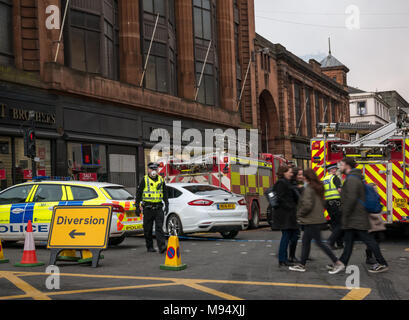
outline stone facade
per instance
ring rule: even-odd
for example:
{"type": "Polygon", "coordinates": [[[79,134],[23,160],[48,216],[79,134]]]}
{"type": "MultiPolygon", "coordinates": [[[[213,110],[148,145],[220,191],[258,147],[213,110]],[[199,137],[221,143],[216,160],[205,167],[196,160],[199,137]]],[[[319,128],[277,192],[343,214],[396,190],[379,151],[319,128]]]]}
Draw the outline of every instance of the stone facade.
{"type": "Polygon", "coordinates": [[[297,162],[299,166],[308,167],[310,155],[309,149],[310,139],[317,134],[316,123],[325,122],[349,122],[349,106],[348,93],[343,83],[344,77],[340,78],[340,83],[329,77],[326,71],[322,69],[320,63],[314,60],[306,62],[294,55],[281,45],[272,43],[257,34],[256,43],[257,68],[256,69],[257,79],[256,83],[258,100],[259,120],[258,126],[261,133],[261,143],[263,152],[269,152],[282,155],[297,162]],[[324,99],[328,99],[327,120],[324,116],[325,103],[324,99]],[[300,101],[297,112],[296,107],[296,96],[300,101]],[[297,84],[300,94],[296,95],[295,84],[297,84]]]}

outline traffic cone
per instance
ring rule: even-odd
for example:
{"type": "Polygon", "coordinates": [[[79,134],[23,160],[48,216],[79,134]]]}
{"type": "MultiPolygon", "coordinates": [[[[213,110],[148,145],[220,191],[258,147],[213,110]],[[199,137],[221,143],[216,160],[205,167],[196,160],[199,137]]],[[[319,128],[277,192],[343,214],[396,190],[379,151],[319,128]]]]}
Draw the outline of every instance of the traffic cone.
{"type": "Polygon", "coordinates": [[[4,257],[4,253],[1,241],[1,238],[0,240],[0,264],[7,263],[9,262],[9,259],[5,259],[4,257]]]}
{"type": "Polygon", "coordinates": [[[180,251],[179,240],[177,236],[171,236],[168,241],[168,245],[166,257],[165,264],[160,266],[161,271],[162,270],[179,271],[183,270],[187,268],[187,264],[182,264],[180,251]]]}
{"type": "Polygon", "coordinates": [[[73,261],[75,262],[79,260],[80,258],[76,256],[76,251],[74,250],[64,250],[58,255],[57,260],[58,261],[73,261]]]}
{"type": "Polygon", "coordinates": [[[25,240],[23,256],[21,262],[14,265],[14,266],[19,267],[31,267],[40,266],[44,265],[44,263],[38,262],[37,259],[35,249],[35,245],[34,241],[32,224],[31,219],[28,223],[26,232],[25,236],[25,240]]]}

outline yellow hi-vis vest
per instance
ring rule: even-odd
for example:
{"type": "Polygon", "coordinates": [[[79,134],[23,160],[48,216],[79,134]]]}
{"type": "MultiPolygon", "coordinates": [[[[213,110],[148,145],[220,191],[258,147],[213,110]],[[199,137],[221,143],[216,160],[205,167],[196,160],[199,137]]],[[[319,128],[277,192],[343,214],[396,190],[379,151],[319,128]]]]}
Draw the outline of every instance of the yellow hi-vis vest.
{"type": "Polygon", "coordinates": [[[333,182],[333,180],[335,176],[333,175],[327,175],[324,179],[323,181],[325,193],[325,199],[328,200],[333,200],[340,199],[340,194],[338,190],[338,189],[333,182]]]}
{"type": "Polygon", "coordinates": [[[163,178],[159,175],[157,181],[152,180],[149,176],[150,175],[146,175],[144,179],[145,179],[145,187],[143,191],[142,198],[144,202],[158,203],[162,202],[163,198],[163,178]]]}

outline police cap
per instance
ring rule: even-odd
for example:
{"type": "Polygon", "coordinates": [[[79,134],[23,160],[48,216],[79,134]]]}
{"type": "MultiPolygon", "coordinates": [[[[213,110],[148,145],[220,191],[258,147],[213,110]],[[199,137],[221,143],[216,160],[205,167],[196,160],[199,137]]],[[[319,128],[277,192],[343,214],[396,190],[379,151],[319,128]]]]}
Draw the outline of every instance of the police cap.
{"type": "Polygon", "coordinates": [[[330,164],[325,167],[327,168],[325,169],[330,170],[335,168],[338,169],[338,167],[336,163],[332,163],[334,164],[330,164]]]}
{"type": "Polygon", "coordinates": [[[151,162],[151,163],[148,164],[148,168],[153,170],[157,170],[159,167],[160,166],[156,163],[151,162]]]}

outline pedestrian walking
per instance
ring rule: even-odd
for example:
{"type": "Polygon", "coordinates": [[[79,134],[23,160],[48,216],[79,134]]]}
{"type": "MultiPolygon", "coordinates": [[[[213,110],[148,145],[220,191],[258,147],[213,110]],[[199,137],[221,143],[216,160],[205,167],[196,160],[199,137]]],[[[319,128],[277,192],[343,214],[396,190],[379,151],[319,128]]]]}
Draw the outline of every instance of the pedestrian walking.
{"type": "Polygon", "coordinates": [[[358,164],[352,158],[346,158],[340,162],[340,171],[347,176],[341,192],[342,226],[344,230],[344,239],[345,247],[340,260],[345,266],[336,266],[328,272],[333,275],[344,270],[348,263],[352,254],[355,240],[359,239],[366,244],[368,248],[374,255],[377,263],[369,268],[368,272],[375,273],[383,272],[388,270],[388,265],[381,252],[379,246],[372,235],[368,232],[371,228],[369,220],[369,215],[365,208],[365,202],[366,196],[364,182],[364,178],[360,170],[356,168],[358,164]]]}
{"type": "MultiPolygon", "coordinates": [[[[288,255],[288,250],[290,242],[296,244],[298,240],[298,227],[296,219],[296,211],[299,194],[291,181],[293,176],[293,172],[291,168],[287,166],[280,166],[277,173],[278,179],[272,190],[276,194],[278,201],[278,205],[273,211],[273,216],[274,224],[282,233],[279,249],[279,266],[290,266],[293,264],[289,262],[288,255]]],[[[295,254],[296,245],[293,249],[295,254]]]]}
{"type": "MultiPolygon", "coordinates": [[[[371,227],[369,231],[374,237],[379,246],[379,243],[384,239],[384,235],[383,231],[385,231],[386,230],[385,223],[382,217],[382,213],[378,213],[380,214],[370,214],[369,217],[371,227]]],[[[377,263],[372,251],[367,247],[366,252],[366,264],[371,265],[373,265],[377,263]]],[[[378,195],[377,185],[373,183],[368,184],[370,185],[375,191],[378,195]]],[[[378,194],[379,200],[380,198],[378,194]]]]}
{"type": "Polygon", "coordinates": [[[309,169],[304,172],[304,176],[307,184],[299,202],[297,209],[297,222],[301,225],[303,230],[301,263],[289,267],[290,271],[306,272],[306,265],[311,249],[311,242],[313,239],[318,246],[332,261],[337,266],[343,266],[343,265],[334,254],[329,247],[322,242],[321,235],[321,231],[326,224],[326,220],[324,216],[324,187],[322,183],[318,178],[316,174],[312,169],[309,169]]]}
{"type": "Polygon", "coordinates": [[[147,252],[158,252],[154,249],[153,242],[153,224],[155,221],[155,231],[159,252],[163,254],[166,250],[166,242],[163,230],[164,217],[164,213],[167,214],[169,210],[169,205],[166,185],[162,177],[158,173],[158,164],[154,163],[150,163],[148,166],[148,173],[139,184],[136,197],[137,214],[140,215],[140,204],[142,201],[143,213],[143,222],[144,234],[146,242],[147,252]]]}
{"type": "MultiPolygon", "coordinates": [[[[298,202],[304,189],[304,182],[305,184],[304,175],[304,170],[298,167],[293,167],[292,169],[293,173],[293,177],[292,177],[291,181],[293,185],[294,191],[297,195],[297,199],[296,203],[298,204],[298,202]]],[[[296,250],[301,233],[300,229],[298,228],[296,233],[298,233],[294,237],[290,239],[289,246],[289,256],[288,261],[291,263],[297,263],[301,262],[296,258],[296,250]]]]}
{"type": "Polygon", "coordinates": [[[342,219],[340,207],[341,207],[341,196],[340,194],[342,186],[342,182],[336,174],[338,169],[337,165],[338,164],[334,163],[327,166],[327,174],[324,178],[323,181],[325,193],[325,207],[330,217],[330,222],[332,233],[327,242],[332,250],[335,250],[344,248],[343,244],[343,240],[342,219]],[[334,245],[337,244],[337,247],[334,245]]]}

